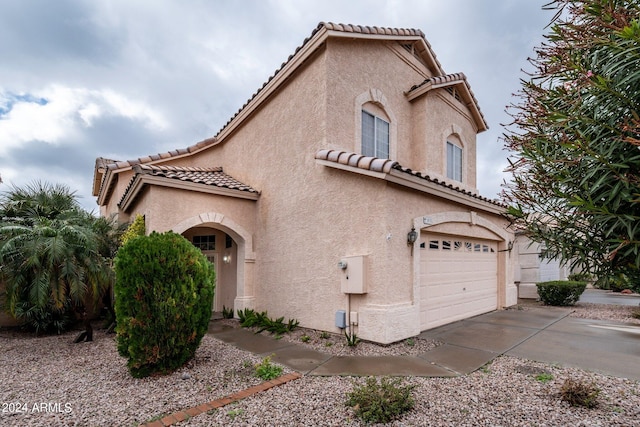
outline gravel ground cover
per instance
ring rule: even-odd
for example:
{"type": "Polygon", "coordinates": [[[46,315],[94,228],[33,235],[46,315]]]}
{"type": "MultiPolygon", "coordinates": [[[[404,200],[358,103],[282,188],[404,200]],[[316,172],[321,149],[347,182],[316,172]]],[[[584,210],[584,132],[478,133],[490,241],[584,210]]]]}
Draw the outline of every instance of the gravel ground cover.
{"type": "MultiPolygon", "coordinates": [[[[75,333],[37,338],[17,332],[0,332],[0,426],[133,426],[231,394],[261,382],[253,374],[253,367],[262,358],[221,342],[209,335],[205,337],[193,361],[173,374],[142,379],[131,378],[126,367],[126,361],[117,354],[114,336],[96,330],[94,343],[71,344],[75,333]]],[[[404,382],[414,385],[415,408],[391,426],[640,426],[640,382],[503,356],[472,374],[455,378],[405,378],[404,382]],[[594,384],[601,389],[598,407],[591,409],[572,407],[559,399],[559,389],[567,377],[594,384]]],[[[345,404],[347,393],[364,378],[336,377],[304,377],[231,405],[190,419],[180,426],[326,426],[363,425],[345,404]]],[[[334,354],[418,354],[436,346],[437,342],[415,339],[384,347],[362,342],[355,349],[347,346],[344,337],[302,329],[282,338],[300,343],[303,335],[310,337],[306,345],[334,354]]],[[[630,314],[638,308],[578,303],[572,316],[640,324],[630,314]]],[[[524,304],[519,309],[528,309],[536,304],[524,304]]]]}

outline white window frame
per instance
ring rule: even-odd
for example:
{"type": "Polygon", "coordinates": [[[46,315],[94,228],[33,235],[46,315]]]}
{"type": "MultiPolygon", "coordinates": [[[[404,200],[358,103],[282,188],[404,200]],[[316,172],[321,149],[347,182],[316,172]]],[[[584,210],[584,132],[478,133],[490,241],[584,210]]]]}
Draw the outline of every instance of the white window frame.
{"type": "Polygon", "coordinates": [[[362,110],[366,110],[368,113],[376,115],[389,123],[389,148],[388,159],[397,159],[397,125],[398,121],[395,116],[393,109],[381,90],[374,88],[370,88],[355,98],[353,113],[355,127],[354,127],[352,151],[356,153],[362,153],[362,110]]]}
{"type": "Polygon", "coordinates": [[[446,141],[446,167],[447,165],[446,174],[447,178],[452,179],[456,181],[462,182],[463,156],[463,148],[449,141],[446,141]]]}
{"type": "Polygon", "coordinates": [[[390,123],[387,121],[363,109],[361,113],[362,120],[361,147],[361,153],[366,156],[388,159],[390,155],[390,123]],[[364,129],[369,124],[373,125],[371,129],[364,129]]]}

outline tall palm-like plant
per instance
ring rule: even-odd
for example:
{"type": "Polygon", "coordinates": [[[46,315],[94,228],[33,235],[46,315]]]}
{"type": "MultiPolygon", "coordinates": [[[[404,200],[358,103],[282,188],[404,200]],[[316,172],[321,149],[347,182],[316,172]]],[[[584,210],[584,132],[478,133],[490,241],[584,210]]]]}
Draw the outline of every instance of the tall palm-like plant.
{"type": "MultiPolygon", "coordinates": [[[[37,182],[23,188],[15,188],[0,196],[0,278],[6,285],[6,304],[9,312],[16,317],[28,321],[36,320],[43,316],[53,318],[73,311],[82,316],[85,322],[87,340],[92,340],[92,330],[87,314],[87,304],[97,301],[113,282],[113,272],[110,261],[111,253],[105,248],[109,239],[104,219],[95,217],[81,209],[74,193],[65,186],[37,182]]],[[[65,327],[61,323],[58,328],[65,327]]]]}

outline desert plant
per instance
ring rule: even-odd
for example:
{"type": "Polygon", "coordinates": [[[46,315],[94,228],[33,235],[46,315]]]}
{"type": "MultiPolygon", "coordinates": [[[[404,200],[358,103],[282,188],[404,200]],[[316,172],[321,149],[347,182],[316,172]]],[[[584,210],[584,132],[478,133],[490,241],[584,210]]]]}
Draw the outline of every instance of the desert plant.
{"type": "Polygon", "coordinates": [[[355,347],[360,341],[360,340],[354,332],[348,332],[345,330],[344,334],[346,339],[347,345],[350,347],[355,347]]]}
{"type": "Polygon", "coordinates": [[[227,308],[227,307],[223,305],[222,314],[223,318],[226,319],[232,319],[233,317],[233,309],[231,308],[227,308]]]}
{"type": "Polygon", "coordinates": [[[256,376],[266,381],[277,378],[282,375],[283,369],[281,366],[276,365],[271,362],[271,356],[266,357],[259,363],[255,365],[255,370],[256,376]]]}
{"type": "Polygon", "coordinates": [[[328,332],[324,331],[320,334],[320,338],[323,339],[329,339],[331,335],[328,332]]]}
{"type": "Polygon", "coordinates": [[[284,317],[273,319],[269,318],[266,311],[261,312],[257,312],[251,309],[246,308],[243,310],[237,310],[239,320],[242,327],[248,328],[255,327],[257,328],[256,333],[267,331],[273,334],[281,335],[293,331],[300,323],[296,320],[290,318],[286,324],[284,322],[284,317]]]}
{"type": "Polygon", "coordinates": [[[401,385],[401,380],[384,377],[378,383],[375,377],[369,377],[364,385],[357,385],[347,396],[347,400],[346,404],[354,409],[356,415],[366,423],[387,423],[397,418],[404,413],[412,409],[415,403],[412,393],[415,386],[411,385],[401,385]]]}
{"type": "Polygon", "coordinates": [[[212,264],[208,262],[205,256],[182,236],[171,232],[161,234],[154,232],[149,235],[129,240],[118,252],[115,262],[117,280],[115,285],[118,347],[119,354],[127,358],[129,370],[134,377],[144,377],[156,372],[165,373],[176,369],[192,358],[207,330],[211,314],[215,275],[212,264]]]}
{"type": "Polygon", "coordinates": [[[566,306],[575,304],[579,300],[580,296],[586,288],[586,282],[564,281],[549,281],[547,282],[541,282],[536,284],[539,297],[544,304],[556,306],[566,306]]]}
{"type": "Polygon", "coordinates": [[[304,343],[310,342],[311,338],[310,336],[305,334],[300,337],[300,340],[304,343]]]}
{"type": "Polygon", "coordinates": [[[535,377],[536,380],[545,384],[550,381],[553,380],[553,375],[549,373],[544,372],[539,374],[535,377]]]}
{"type": "Polygon", "coordinates": [[[0,195],[0,282],[4,283],[6,292],[2,306],[13,316],[40,331],[49,330],[60,332],[73,323],[65,321],[65,317],[73,311],[76,316],[84,320],[86,341],[92,341],[92,329],[89,316],[96,304],[114,281],[109,248],[114,224],[103,218],[98,218],[81,209],[76,195],[67,186],[37,182],[23,187],[16,187],[0,195]]]}
{"type": "Polygon", "coordinates": [[[57,309],[54,307],[45,307],[43,308],[32,305],[26,301],[21,301],[15,304],[15,317],[24,321],[23,326],[29,330],[33,331],[37,334],[45,334],[52,333],[61,334],[69,329],[76,322],[76,318],[70,302],[65,303],[61,309],[57,309]]]}
{"type": "Polygon", "coordinates": [[[594,383],[585,383],[579,380],[568,378],[563,384],[560,391],[561,399],[573,406],[583,406],[588,408],[592,408],[596,406],[600,390],[594,383]]]}

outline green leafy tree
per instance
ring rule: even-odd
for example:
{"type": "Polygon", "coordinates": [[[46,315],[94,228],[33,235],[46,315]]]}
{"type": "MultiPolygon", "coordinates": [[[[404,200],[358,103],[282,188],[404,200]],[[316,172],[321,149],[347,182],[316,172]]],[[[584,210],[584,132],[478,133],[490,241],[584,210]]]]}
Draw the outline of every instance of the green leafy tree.
{"type": "Polygon", "coordinates": [[[125,245],[129,240],[135,237],[142,236],[146,235],[146,229],[145,218],[142,214],[137,214],[133,222],[127,227],[125,232],[121,235],[120,239],[121,245],[125,245]]]}
{"type": "Polygon", "coordinates": [[[92,340],[92,330],[89,315],[94,305],[113,281],[114,275],[110,263],[110,248],[114,243],[109,237],[112,230],[111,224],[104,219],[97,218],[81,209],[76,197],[66,186],[38,182],[24,187],[16,187],[0,196],[0,279],[6,287],[5,304],[9,313],[33,326],[36,332],[54,330],[59,333],[68,327],[76,316],[85,320],[85,336],[87,340],[92,340]]]}
{"type": "Polygon", "coordinates": [[[120,355],[127,358],[129,370],[134,377],[144,377],[156,372],[166,373],[176,369],[193,357],[204,335],[207,331],[212,309],[215,275],[212,265],[201,252],[182,236],[173,232],[161,233],[154,232],[149,235],[131,239],[120,248],[115,259],[116,274],[115,297],[117,322],[118,348],[120,355]]]}
{"type": "Polygon", "coordinates": [[[524,226],[533,240],[545,243],[547,255],[603,276],[622,272],[632,277],[639,277],[640,255],[640,53],[640,6],[637,0],[556,0],[546,6],[558,10],[544,42],[536,51],[537,57],[530,60],[534,68],[530,78],[522,81],[517,103],[509,109],[514,120],[504,136],[506,148],[512,152],[511,164],[512,180],[505,187],[503,198],[510,206],[508,213],[511,219],[524,226]]]}

